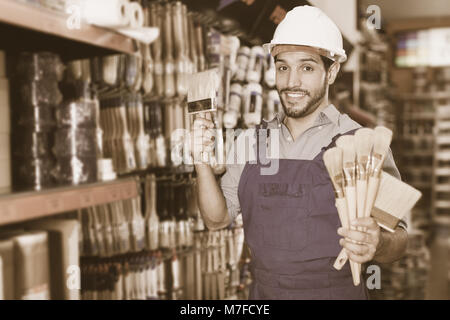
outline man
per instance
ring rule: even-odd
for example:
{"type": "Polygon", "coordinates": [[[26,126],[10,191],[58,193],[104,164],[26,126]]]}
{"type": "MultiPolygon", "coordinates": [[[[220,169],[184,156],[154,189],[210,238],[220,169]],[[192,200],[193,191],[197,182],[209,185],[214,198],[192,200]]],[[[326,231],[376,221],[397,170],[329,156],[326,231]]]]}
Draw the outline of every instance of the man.
{"type": "MultiPolygon", "coordinates": [[[[227,164],[227,171],[218,185],[209,164],[197,163],[199,205],[204,221],[208,228],[215,230],[228,226],[238,214],[242,214],[246,240],[252,255],[252,274],[254,279],[250,293],[250,299],[367,299],[367,294],[363,281],[357,288],[353,284],[349,264],[339,271],[332,267],[342,245],[346,250],[349,258],[358,263],[363,263],[373,260],[384,263],[398,259],[406,250],[407,234],[403,226],[390,233],[383,231],[372,218],[362,218],[352,222],[354,227],[365,227],[365,231],[347,230],[340,227],[330,180],[323,163],[323,153],[339,135],[350,134],[360,126],[328,102],[328,88],[335,80],[340,68],[340,63],[346,60],[339,29],[321,10],[308,6],[300,6],[290,11],[276,29],[273,40],[266,46],[274,57],[276,66],[276,86],[280,96],[284,112],[271,121],[262,123],[262,128],[279,131],[279,151],[280,157],[276,174],[268,175],[261,174],[262,163],[227,164]]],[[[213,122],[198,118],[194,123],[194,149],[201,145],[206,151],[212,148],[213,122]]],[[[390,151],[385,163],[384,170],[399,178],[399,174],[390,151]]],[[[194,153],[194,159],[200,159],[202,155],[194,153]]]]}

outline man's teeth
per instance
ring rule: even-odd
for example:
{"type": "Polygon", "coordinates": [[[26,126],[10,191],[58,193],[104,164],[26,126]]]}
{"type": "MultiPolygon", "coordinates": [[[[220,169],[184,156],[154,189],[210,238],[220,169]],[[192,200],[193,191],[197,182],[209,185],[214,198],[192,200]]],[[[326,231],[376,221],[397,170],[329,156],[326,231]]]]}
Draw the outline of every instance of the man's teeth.
{"type": "Polygon", "coordinates": [[[287,93],[287,96],[291,98],[297,98],[305,96],[305,94],[303,93],[287,93]]]}

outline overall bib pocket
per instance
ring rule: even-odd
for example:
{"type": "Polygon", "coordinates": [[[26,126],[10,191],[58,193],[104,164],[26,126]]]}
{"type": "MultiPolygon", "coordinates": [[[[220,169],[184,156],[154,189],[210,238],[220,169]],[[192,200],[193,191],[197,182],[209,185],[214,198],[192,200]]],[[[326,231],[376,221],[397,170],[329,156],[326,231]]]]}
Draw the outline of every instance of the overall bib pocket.
{"type": "Polygon", "coordinates": [[[286,186],[282,184],[275,186],[271,183],[272,188],[268,189],[266,184],[260,191],[258,195],[258,209],[256,222],[258,228],[262,233],[259,237],[262,246],[284,250],[302,250],[307,244],[308,234],[309,230],[308,225],[309,221],[307,208],[309,195],[309,188],[305,185],[290,186],[286,188],[286,186]]]}

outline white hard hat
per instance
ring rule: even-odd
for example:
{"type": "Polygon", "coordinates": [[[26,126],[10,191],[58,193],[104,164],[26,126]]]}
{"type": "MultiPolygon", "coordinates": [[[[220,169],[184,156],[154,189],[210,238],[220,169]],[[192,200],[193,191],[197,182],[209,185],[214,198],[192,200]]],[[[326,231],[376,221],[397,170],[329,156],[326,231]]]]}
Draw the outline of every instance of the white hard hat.
{"type": "Polygon", "coordinates": [[[305,5],[306,6],[297,6],[287,13],[285,17],[276,28],[272,41],[270,43],[264,44],[264,48],[271,54],[273,49],[276,45],[299,45],[313,47],[319,49],[320,53],[335,61],[344,62],[347,58],[343,45],[343,41],[341,33],[335,23],[324,13],[319,8],[305,5]]]}

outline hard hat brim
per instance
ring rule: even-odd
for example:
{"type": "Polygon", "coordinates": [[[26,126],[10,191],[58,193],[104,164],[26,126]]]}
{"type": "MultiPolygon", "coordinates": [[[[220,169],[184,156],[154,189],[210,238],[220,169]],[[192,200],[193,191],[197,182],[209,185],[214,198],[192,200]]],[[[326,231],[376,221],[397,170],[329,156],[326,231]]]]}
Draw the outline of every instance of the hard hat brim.
{"type": "Polygon", "coordinates": [[[296,51],[291,47],[309,47],[315,49],[319,54],[324,56],[334,61],[341,63],[345,62],[347,59],[347,57],[344,50],[343,49],[341,53],[335,52],[331,52],[327,49],[318,47],[299,44],[277,43],[267,43],[262,45],[264,46],[263,47],[267,53],[272,55],[274,57],[278,54],[282,52],[296,51]],[[286,50],[275,51],[275,53],[273,49],[277,46],[286,46],[290,47],[286,50]]]}

